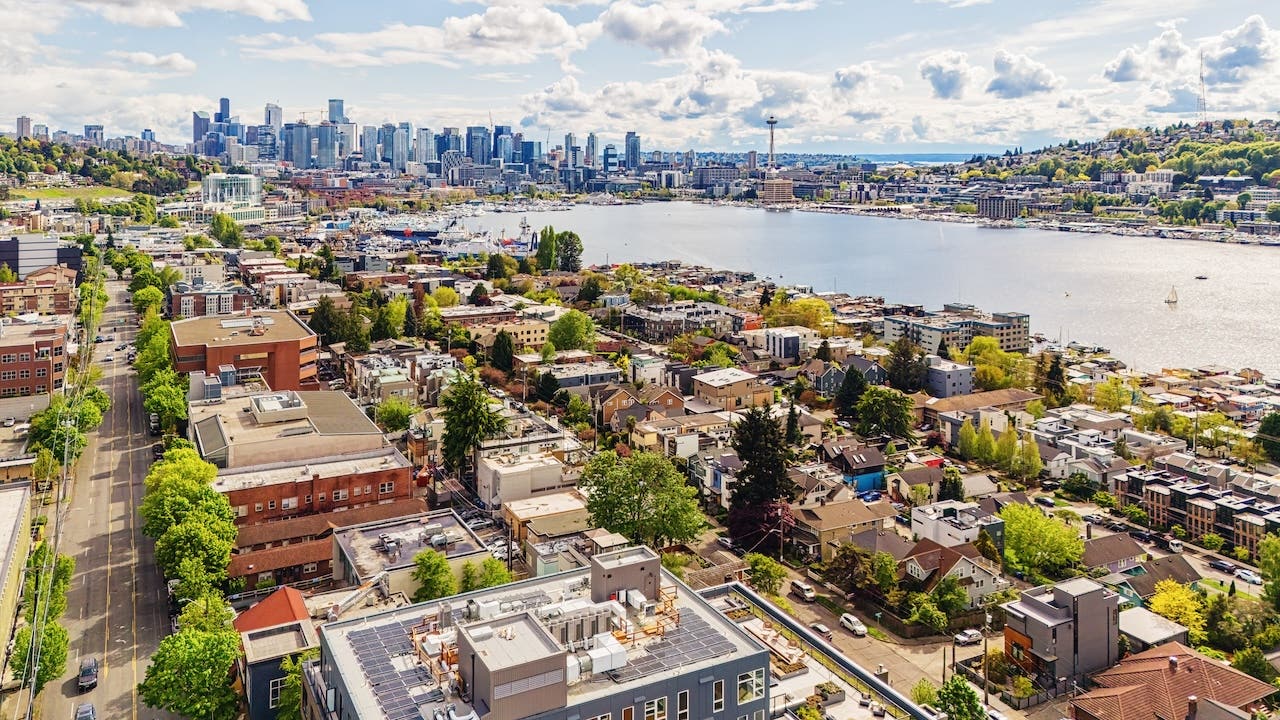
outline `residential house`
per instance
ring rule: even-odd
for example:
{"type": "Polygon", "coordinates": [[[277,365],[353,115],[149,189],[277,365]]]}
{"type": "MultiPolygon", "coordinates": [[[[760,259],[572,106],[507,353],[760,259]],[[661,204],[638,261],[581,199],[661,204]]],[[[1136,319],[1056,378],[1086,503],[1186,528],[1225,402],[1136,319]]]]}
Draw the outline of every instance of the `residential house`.
{"type": "Polygon", "coordinates": [[[1188,628],[1142,607],[1133,607],[1120,611],[1119,616],[1119,634],[1129,639],[1130,651],[1136,653],[1170,642],[1188,643],[1188,628]]]}
{"type": "Polygon", "coordinates": [[[940,487],[944,474],[942,466],[924,465],[917,465],[910,467],[906,467],[899,471],[888,475],[886,479],[889,492],[900,502],[914,501],[911,488],[922,485],[929,487],[928,502],[933,502],[937,500],[940,487]]]}
{"type": "Polygon", "coordinates": [[[1004,655],[1031,678],[1034,685],[1042,687],[1060,687],[1060,682],[1081,683],[1086,676],[1112,666],[1118,660],[1118,594],[1088,578],[1075,578],[1052,585],[1046,585],[1022,591],[1020,598],[1002,605],[1005,612],[1004,655]]]}
{"type": "Polygon", "coordinates": [[[1081,566],[1089,570],[1097,570],[1104,569],[1111,573],[1118,573],[1139,565],[1147,556],[1147,551],[1126,533],[1115,533],[1085,540],[1081,566]]]}
{"type": "Polygon", "coordinates": [[[275,720],[286,673],[280,667],[283,660],[290,657],[296,659],[308,650],[319,646],[318,637],[311,618],[300,592],[290,587],[282,587],[235,618],[232,625],[240,635],[243,652],[236,662],[237,670],[243,685],[249,720],[275,720]]]}
{"type": "Polygon", "coordinates": [[[1153,558],[1125,572],[1110,574],[1098,580],[1121,596],[1121,602],[1128,606],[1143,606],[1156,592],[1156,585],[1163,580],[1172,580],[1180,584],[1194,588],[1203,577],[1182,554],[1174,554],[1169,556],[1153,558]]]}
{"type": "Polygon", "coordinates": [[[975,502],[948,500],[911,508],[911,529],[914,537],[928,540],[947,547],[975,542],[984,529],[1000,553],[1004,553],[1004,522],[998,515],[988,512],[975,502]]]}
{"type": "Polygon", "coordinates": [[[883,365],[876,361],[862,356],[851,356],[844,366],[846,372],[851,369],[856,370],[861,373],[869,385],[885,385],[887,381],[887,372],[883,365]]]}
{"type": "Polygon", "coordinates": [[[907,580],[924,592],[932,592],[944,578],[951,577],[956,579],[969,598],[969,608],[979,607],[985,598],[1009,587],[1009,582],[1002,577],[999,566],[983,557],[976,547],[968,542],[952,546],[943,546],[929,539],[923,539],[918,542],[898,564],[900,578],[907,580]]]}
{"type": "Polygon", "coordinates": [[[1277,689],[1274,685],[1263,682],[1177,642],[1170,642],[1124,658],[1116,666],[1094,675],[1092,679],[1097,688],[1077,695],[1071,699],[1073,717],[1077,720],[1241,720],[1251,717],[1277,689]]]}
{"type": "Polygon", "coordinates": [[[897,561],[905,559],[915,546],[913,542],[892,530],[876,529],[869,529],[852,535],[848,542],[872,555],[881,552],[887,553],[897,561]]]}
{"type": "Polygon", "coordinates": [[[744,465],[733,450],[717,454],[695,454],[689,457],[689,477],[700,486],[702,499],[709,505],[718,505],[728,510],[737,473],[744,465]]]}
{"type": "Polygon", "coordinates": [[[926,391],[935,398],[948,398],[959,395],[966,395],[973,392],[975,368],[973,366],[945,360],[935,355],[929,355],[926,359],[927,364],[926,381],[926,391]]]}
{"type": "Polygon", "coordinates": [[[756,375],[734,368],[725,368],[699,374],[693,377],[693,395],[699,400],[723,410],[736,411],[758,406],[770,405],[773,400],[773,390],[762,383],[756,375]]]}
{"type": "Polygon", "coordinates": [[[925,402],[924,413],[925,422],[937,425],[939,421],[939,415],[946,413],[965,412],[987,409],[1003,412],[1024,411],[1029,403],[1042,397],[1040,394],[1018,388],[1007,388],[998,390],[979,392],[942,398],[932,398],[925,402]]]}
{"type": "Polygon", "coordinates": [[[841,502],[820,504],[806,507],[792,506],[792,514],[795,522],[788,539],[796,551],[806,557],[819,558],[825,562],[830,561],[840,545],[848,541],[851,535],[870,529],[883,529],[891,527],[892,519],[897,513],[886,501],[868,503],[854,499],[841,502]]]}
{"type": "Polygon", "coordinates": [[[834,440],[821,443],[819,457],[832,465],[845,475],[847,482],[859,491],[884,489],[886,459],[880,449],[849,440],[834,440]]]}
{"type": "Polygon", "coordinates": [[[823,371],[812,379],[813,387],[820,395],[827,397],[834,397],[843,383],[847,374],[845,369],[837,363],[826,363],[823,371]]]}

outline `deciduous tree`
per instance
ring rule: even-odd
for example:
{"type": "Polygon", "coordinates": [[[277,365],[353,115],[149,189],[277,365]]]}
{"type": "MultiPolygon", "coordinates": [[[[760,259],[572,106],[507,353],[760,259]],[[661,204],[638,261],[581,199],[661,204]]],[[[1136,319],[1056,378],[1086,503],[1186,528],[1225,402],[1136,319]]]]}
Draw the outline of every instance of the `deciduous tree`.
{"type": "Polygon", "coordinates": [[[593,350],[595,346],[595,328],[594,323],[589,316],[579,310],[570,310],[552,323],[548,331],[548,339],[558,350],[593,350]]]}
{"type": "Polygon", "coordinates": [[[280,666],[284,676],[276,708],[276,714],[278,718],[291,720],[302,717],[303,679],[302,675],[304,664],[319,658],[319,648],[312,648],[297,656],[290,655],[282,659],[280,666]]]}
{"type": "Polygon", "coordinates": [[[1186,627],[1189,639],[1194,646],[1204,643],[1204,605],[1200,595],[1190,588],[1174,580],[1163,580],[1156,583],[1154,595],[1147,604],[1151,611],[1186,627]]]}
{"type": "Polygon", "coordinates": [[[390,396],[375,406],[375,421],[388,432],[399,432],[408,429],[411,418],[416,410],[414,406],[400,396],[390,396]]]}
{"type": "Polygon", "coordinates": [[[1046,517],[1037,507],[1023,504],[1009,504],[1000,511],[1000,516],[1005,522],[1005,560],[1012,567],[1044,574],[1054,574],[1077,563],[1083,555],[1083,543],[1076,531],[1055,518],[1046,517]]]}
{"type": "Polygon", "coordinates": [[[211,632],[189,630],[170,635],[162,639],[147,668],[145,680],[138,686],[139,696],[148,707],[168,711],[187,718],[208,718],[212,720],[231,720],[239,714],[239,700],[230,677],[232,669],[241,652],[240,637],[233,629],[211,632]]]}
{"type": "Polygon", "coordinates": [[[743,559],[748,565],[749,579],[752,586],[766,595],[776,595],[787,575],[785,566],[768,556],[758,553],[747,553],[743,559]]]}
{"type": "Polygon", "coordinates": [[[593,524],[655,547],[692,540],[706,526],[697,504],[697,490],[689,485],[666,457],[655,453],[637,452],[624,459],[612,450],[595,455],[585,468],[578,484],[588,493],[587,508],[593,524]]]}
{"type": "Polygon", "coordinates": [[[939,689],[937,693],[937,708],[946,714],[952,720],[986,720],[987,716],[978,694],[966,680],[958,674],[953,674],[939,689]]]}
{"type": "Polygon", "coordinates": [[[858,402],[857,411],[858,433],[864,436],[870,436],[882,434],[909,439],[913,438],[912,428],[914,418],[912,400],[907,396],[891,388],[868,387],[858,402]]]}
{"type": "Polygon", "coordinates": [[[413,602],[423,602],[456,594],[458,588],[453,572],[444,554],[431,549],[424,549],[413,557],[415,566],[410,576],[420,586],[413,594],[413,602]]]}

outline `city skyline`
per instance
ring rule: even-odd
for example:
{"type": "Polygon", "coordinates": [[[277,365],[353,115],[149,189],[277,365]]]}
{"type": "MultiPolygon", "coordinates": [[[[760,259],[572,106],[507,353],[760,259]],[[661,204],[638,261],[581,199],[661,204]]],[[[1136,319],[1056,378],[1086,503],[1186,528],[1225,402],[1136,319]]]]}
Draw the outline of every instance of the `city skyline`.
{"type": "Polygon", "coordinates": [[[407,122],[416,127],[507,125],[553,147],[568,133],[618,144],[633,129],[644,138],[644,149],[767,150],[767,116],[775,115],[778,152],[966,152],[1098,137],[1114,127],[1168,124],[1197,118],[1202,58],[1209,117],[1266,117],[1280,100],[1280,84],[1273,71],[1280,47],[1275,13],[1254,14],[1256,2],[1076,2],[1048,11],[999,0],[929,0],[874,10],[884,37],[849,38],[852,29],[867,35],[866,3],[811,0],[618,0],[510,0],[498,3],[387,3],[377,15],[357,16],[304,0],[188,0],[184,2],[87,0],[47,7],[0,4],[0,19],[16,30],[1,40],[7,74],[16,86],[0,103],[6,116],[77,133],[86,125],[103,125],[107,136],[134,135],[149,127],[161,143],[187,143],[194,110],[217,115],[219,97],[230,97],[241,122],[259,124],[266,103],[280,105],[284,122],[324,120],[330,98],[344,98],[344,115],[360,126],[407,122]]]}

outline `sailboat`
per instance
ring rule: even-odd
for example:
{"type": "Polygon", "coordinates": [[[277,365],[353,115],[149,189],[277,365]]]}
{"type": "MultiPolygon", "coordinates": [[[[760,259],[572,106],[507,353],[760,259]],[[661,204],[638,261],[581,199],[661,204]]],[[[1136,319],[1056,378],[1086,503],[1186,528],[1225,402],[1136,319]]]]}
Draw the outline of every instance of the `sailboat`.
{"type": "Polygon", "coordinates": [[[1172,287],[1169,294],[1164,301],[1165,304],[1174,305],[1178,303],[1178,297],[1176,291],[1176,287],[1172,287]]]}

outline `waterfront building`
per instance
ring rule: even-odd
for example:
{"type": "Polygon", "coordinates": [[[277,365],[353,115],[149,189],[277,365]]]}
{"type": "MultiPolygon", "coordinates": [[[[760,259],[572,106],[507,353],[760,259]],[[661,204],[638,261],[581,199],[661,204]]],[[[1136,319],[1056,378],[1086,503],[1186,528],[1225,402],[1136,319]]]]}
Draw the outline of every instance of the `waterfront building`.
{"type": "Polygon", "coordinates": [[[998,341],[1001,349],[1010,352],[1026,352],[1030,347],[1029,315],[1017,312],[982,313],[972,305],[959,303],[948,303],[939,311],[930,312],[921,310],[919,314],[885,316],[882,321],[884,342],[891,344],[903,336],[929,353],[938,352],[943,342],[950,349],[964,349],[976,336],[991,336],[998,341]]]}

